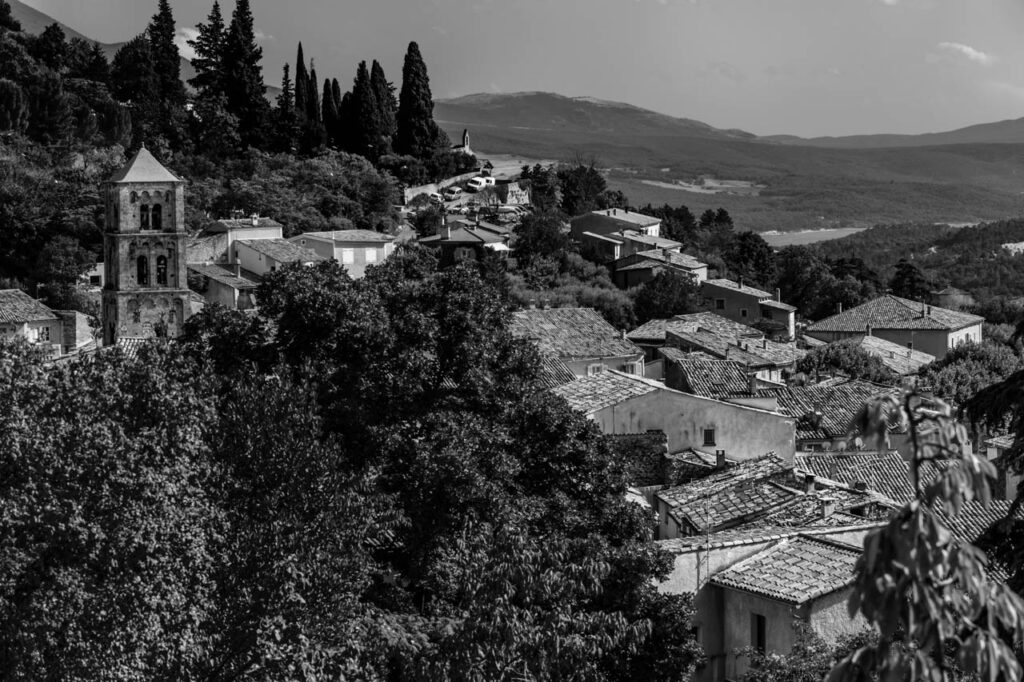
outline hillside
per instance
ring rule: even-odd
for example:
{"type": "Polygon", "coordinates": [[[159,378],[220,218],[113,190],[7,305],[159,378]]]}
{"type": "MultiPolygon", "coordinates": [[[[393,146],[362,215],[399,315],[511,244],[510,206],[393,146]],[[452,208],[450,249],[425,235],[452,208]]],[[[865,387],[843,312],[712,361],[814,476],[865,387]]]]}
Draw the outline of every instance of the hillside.
{"type": "Polygon", "coordinates": [[[831,137],[801,138],[793,136],[772,136],[759,139],[785,144],[848,149],[901,148],[964,144],[1024,144],[1024,118],[1003,121],[973,125],[952,131],[911,135],[883,134],[831,137]]]}
{"type": "MultiPolygon", "coordinates": [[[[634,204],[683,204],[696,211],[723,206],[747,229],[784,231],[918,221],[967,222],[994,220],[1021,214],[1020,190],[1024,169],[1024,144],[971,143],[868,149],[848,149],[785,143],[756,137],[741,131],[724,131],[700,122],[670,117],[628,105],[542,93],[476,95],[437,102],[434,115],[453,138],[469,127],[473,149],[487,153],[506,153],[541,159],[571,159],[578,155],[595,157],[608,172],[609,186],[624,191],[634,204]],[[758,192],[714,193],[679,184],[699,182],[702,177],[764,185],[758,192]]],[[[982,132],[994,139],[993,129],[978,125],[982,132]]]]}

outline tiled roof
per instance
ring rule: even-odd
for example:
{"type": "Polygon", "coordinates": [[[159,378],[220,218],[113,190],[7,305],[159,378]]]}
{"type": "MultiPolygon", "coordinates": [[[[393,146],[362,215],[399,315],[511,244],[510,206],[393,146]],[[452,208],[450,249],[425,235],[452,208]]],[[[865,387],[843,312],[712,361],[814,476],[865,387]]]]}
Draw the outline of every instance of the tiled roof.
{"type": "Polygon", "coordinates": [[[510,323],[510,330],[515,338],[536,340],[541,349],[552,353],[563,359],[570,358],[580,359],[609,357],[638,356],[643,352],[631,342],[627,340],[594,310],[590,308],[553,308],[521,310],[513,313],[510,323]]]}
{"type": "Polygon", "coordinates": [[[759,339],[764,335],[756,329],[710,312],[705,311],[696,313],[679,315],[669,319],[651,320],[630,332],[627,337],[634,340],[657,341],[664,341],[666,337],[666,329],[695,331],[699,329],[704,329],[724,335],[736,337],[745,336],[759,339]]]}
{"type": "Polygon", "coordinates": [[[243,276],[237,275],[231,270],[223,266],[212,264],[188,264],[187,269],[213,280],[236,289],[253,289],[258,286],[258,282],[243,276]]]}
{"type": "Polygon", "coordinates": [[[983,317],[946,309],[891,295],[885,295],[817,322],[809,326],[807,332],[819,332],[863,333],[868,326],[882,330],[943,330],[952,331],[983,322],[983,317]]]}
{"type": "Polygon", "coordinates": [[[326,239],[341,242],[389,242],[394,241],[394,237],[390,235],[370,230],[358,229],[351,230],[319,231],[303,233],[297,236],[298,238],[305,237],[310,237],[326,239]]]}
{"type": "Polygon", "coordinates": [[[447,243],[488,244],[504,242],[507,237],[500,235],[495,235],[490,232],[482,230],[468,229],[464,227],[459,227],[455,229],[450,229],[449,233],[444,233],[422,238],[418,241],[427,245],[447,243]]]}
{"type": "Polygon", "coordinates": [[[323,257],[308,249],[293,243],[285,239],[246,239],[237,241],[234,243],[244,245],[281,263],[323,261],[323,257]]]}
{"type": "Polygon", "coordinates": [[[797,426],[797,439],[811,439],[843,437],[848,434],[851,421],[866,401],[878,395],[898,393],[901,389],[897,387],[885,386],[864,381],[851,379],[835,383],[824,383],[815,385],[790,388],[798,401],[809,408],[805,414],[820,412],[821,417],[817,427],[809,421],[799,420],[797,426]]]}
{"type": "Polygon", "coordinates": [[[269,217],[257,216],[255,219],[257,225],[253,226],[253,217],[241,218],[218,219],[213,226],[209,230],[213,231],[217,230],[222,231],[242,229],[257,227],[263,228],[270,227],[283,228],[283,225],[277,221],[269,217]]]}
{"type": "Polygon", "coordinates": [[[221,232],[204,232],[199,235],[188,237],[186,244],[186,259],[188,263],[205,263],[222,261],[226,260],[228,241],[227,233],[221,232]]]}
{"type": "Polygon", "coordinates": [[[646,341],[664,342],[666,327],[669,321],[665,319],[655,319],[647,322],[631,331],[627,335],[628,339],[635,342],[646,341]]]}
{"type": "Polygon", "coordinates": [[[641,227],[647,227],[660,224],[661,220],[655,217],[645,215],[621,209],[606,209],[604,210],[592,211],[589,215],[612,219],[618,221],[641,227]]]}
{"type": "Polygon", "coordinates": [[[639,252],[634,254],[645,259],[666,263],[688,269],[699,269],[707,266],[707,264],[702,262],[690,255],[676,251],[670,251],[666,254],[662,249],[653,249],[639,252]]]}
{"type": "Polygon", "coordinates": [[[681,357],[663,353],[667,360],[676,364],[684,376],[688,392],[707,397],[717,398],[750,394],[750,381],[744,366],[736,362],[720,360],[693,359],[685,355],[681,357]]]}
{"type": "MultiPolygon", "coordinates": [[[[666,334],[666,342],[683,345],[686,349],[694,349],[702,351],[721,359],[726,359],[742,363],[751,367],[772,367],[781,363],[760,351],[768,349],[760,347],[762,343],[767,344],[767,340],[742,340],[738,343],[734,340],[707,330],[701,329],[693,331],[675,330],[669,327],[666,334]]],[[[790,364],[785,362],[780,364],[790,364]]]]}
{"type": "MultiPolygon", "coordinates": [[[[758,523],[703,535],[688,536],[656,541],[658,547],[667,551],[679,553],[689,551],[707,546],[711,549],[762,543],[782,540],[800,535],[811,536],[834,534],[838,528],[834,526],[802,529],[771,525],[767,523],[758,523]]],[[[878,522],[867,522],[858,518],[858,522],[844,528],[862,528],[866,526],[878,526],[878,522]]]]}
{"type": "Polygon", "coordinates": [[[794,312],[798,309],[796,307],[773,299],[760,301],[759,306],[773,308],[789,312],[794,312]]]}
{"type": "Polygon", "coordinates": [[[640,377],[611,370],[606,370],[565,384],[553,389],[553,393],[565,399],[573,409],[586,414],[590,414],[628,399],[664,389],[662,385],[657,382],[640,377]]]}
{"type": "Polygon", "coordinates": [[[879,358],[885,366],[897,374],[903,376],[917,373],[923,366],[935,361],[935,356],[919,351],[907,348],[901,345],[876,336],[870,336],[864,335],[857,343],[863,350],[879,358]]]}
{"type": "MultiPolygon", "coordinates": [[[[727,289],[734,292],[738,292],[761,299],[771,299],[773,295],[769,292],[737,282],[727,279],[709,279],[702,283],[702,287],[713,289],[717,288],[722,289],[727,289]]],[[[714,295],[713,291],[707,295],[714,295]]]]}
{"type": "Polygon", "coordinates": [[[150,341],[150,339],[134,337],[121,337],[117,339],[116,347],[122,351],[126,358],[131,359],[135,359],[138,355],[139,350],[150,341]]]}
{"type": "Polygon", "coordinates": [[[994,447],[1004,450],[1006,450],[1013,446],[1015,439],[1015,434],[1003,434],[1005,435],[995,436],[984,441],[985,444],[994,447]]]}
{"type": "Polygon", "coordinates": [[[855,565],[862,552],[859,548],[806,535],[783,540],[773,546],[714,575],[710,580],[714,584],[764,596],[792,604],[802,604],[845,587],[852,582],[855,565]]]}
{"type": "Polygon", "coordinates": [[[577,377],[573,373],[565,363],[559,358],[547,353],[541,353],[541,365],[539,375],[540,382],[547,388],[551,389],[575,381],[577,377]]]}
{"type": "Polygon", "coordinates": [[[19,289],[0,289],[0,323],[20,323],[58,320],[59,318],[54,311],[19,289]]]}
{"type": "Polygon", "coordinates": [[[110,178],[108,182],[115,183],[180,182],[182,181],[158,162],[146,148],[142,146],[129,161],[110,178]]]}

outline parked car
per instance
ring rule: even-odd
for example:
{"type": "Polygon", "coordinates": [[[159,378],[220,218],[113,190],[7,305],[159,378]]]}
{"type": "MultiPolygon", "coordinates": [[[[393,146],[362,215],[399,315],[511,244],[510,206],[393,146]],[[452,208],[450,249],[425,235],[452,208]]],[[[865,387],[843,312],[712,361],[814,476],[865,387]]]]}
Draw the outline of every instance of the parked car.
{"type": "Polygon", "coordinates": [[[454,200],[458,198],[463,194],[463,190],[461,188],[452,186],[445,189],[442,194],[445,200],[450,201],[454,200]]]}
{"type": "Polygon", "coordinates": [[[429,200],[430,198],[431,203],[436,204],[443,204],[444,200],[442,196],[438,193],[434,192],[428,194],[429,200]]]}
{"type": "Polygon", "coordinates": [[[467,191],[473,192],[477,192],[483,189],[488,186],[486,182],[485,178],[477,176],[471,179],[467,182],[466,187],[467,191]]]}

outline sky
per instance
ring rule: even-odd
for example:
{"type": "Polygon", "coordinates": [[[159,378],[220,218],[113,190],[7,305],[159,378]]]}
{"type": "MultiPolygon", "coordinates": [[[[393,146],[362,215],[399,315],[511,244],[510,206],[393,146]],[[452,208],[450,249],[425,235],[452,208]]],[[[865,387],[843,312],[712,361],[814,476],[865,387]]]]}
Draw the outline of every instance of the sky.
{"type": "MultiPolygon", "coordinates": [[[[426,62],[435,99],[481,92],[546,91],[625,102],[671,115],[700,120],[719,128],[738,128],[757,134],[832,135],[936,132],[1024,115],[1024,0],[251,0],[268,82],[279,85],[283,63],[294,63],[296,44],[301,41],[307,58],[314,58],[319,78],[334,77],[348,89],[360,60],[379,59],[390,80],[400,83],[402,58],[409,40],[417,41],[426,62]]],[[[124,41],[142,30],[155,10],[157,0],[23,0],[84,34],[104,42],[124,41]]],[[[213,0],[170,0],[183,37],[207,16],[213,0]]],[[[222,11],[229,15],[235,0],[221,0],[222,11]]]]}

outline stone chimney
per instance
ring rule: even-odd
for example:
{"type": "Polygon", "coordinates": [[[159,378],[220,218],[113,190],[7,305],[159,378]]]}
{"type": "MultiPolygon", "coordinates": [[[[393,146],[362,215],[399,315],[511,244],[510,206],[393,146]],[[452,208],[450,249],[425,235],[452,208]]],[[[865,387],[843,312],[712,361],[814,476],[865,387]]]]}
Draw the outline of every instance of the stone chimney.
{"type": "Polygon", "coordinates": [[[768,346],[767,347],[768,340],[766,339],[762,339],[762,343],[761,345],[762,349],[767,350],[768,346]]]}
{"type": "Polygon", "coordinates": [[[259,214],[254,212],[251,216],[251,225],[254,227],[258,227],[259,223],[259,214]]]}
{"type": "Polygon", "coordinates": [[[804,492],[809,494],[815,492],[816,488],[815,481],[816,483],[816,476],[811,473],[805,475],[803,480],[804,488],[804,492]]]}
{"type": "Polygon", "coordinates": [[[626,341],[627,339],[627,333],[625,329],[624,329],[620,331],[621,336],[621,340],[626,341]]]}
{"type": "Polygon", "coordinates": [[[716,450],[716,469],[722,469],[726,468],[727,464],[726,459],[726,454],[725,450],[716,450]]]}
{"type": "Polygon", "coordinates": [[[835,512],[836,504],[834,498],[821,498],[821,516],[822,520],[828,520],[835,512]]]}
{"type": "Polygon", "coordinates": [[[665,260],[669,262],[670,256],[670,249],[666,247],[665,246],[662,250],[662,254],[665,260]]]}
{"type": "Polygon", "coordinates": [[[537,309],[537,303],[536,299],[530,299],[528,303],[528,309],[533,310],[537,309]]]}
{"type": "Polygon", "coordinates": [[[747,377],[748,383],[748,390],[752,395],[756,395],[758,388],[757,376],[756,373],[748,373],[747,377]]]}
{"type": "Polygon", "coordinates": [[[777,302],[781,302],[781,289],[776,287],[775,291],[775,295],[774,300],[777,302]]]}
{"type": "Polygon", "coordinates": [[[843,309],[842,302],[838,302],[837,305],[837,314],[839,314],[843,312],[843,309]]]}
{"type": "Polygon", "coordinates": [[[447,241],[451,239],[451,228],[449,224],[445,223],[444,228],[444,237],[447,241]]]}
{"type": "Polygon", "coordinates": [[[868,323],[865,328],[866,336],[872,336],[872,327],[870,323],[868,323]]]}
{"type": "Polygon", "coordinates": [[[738,289],[742,289],[744,284],[743,278],[739,277],[738,279],[737,286],[738,289]]]}

